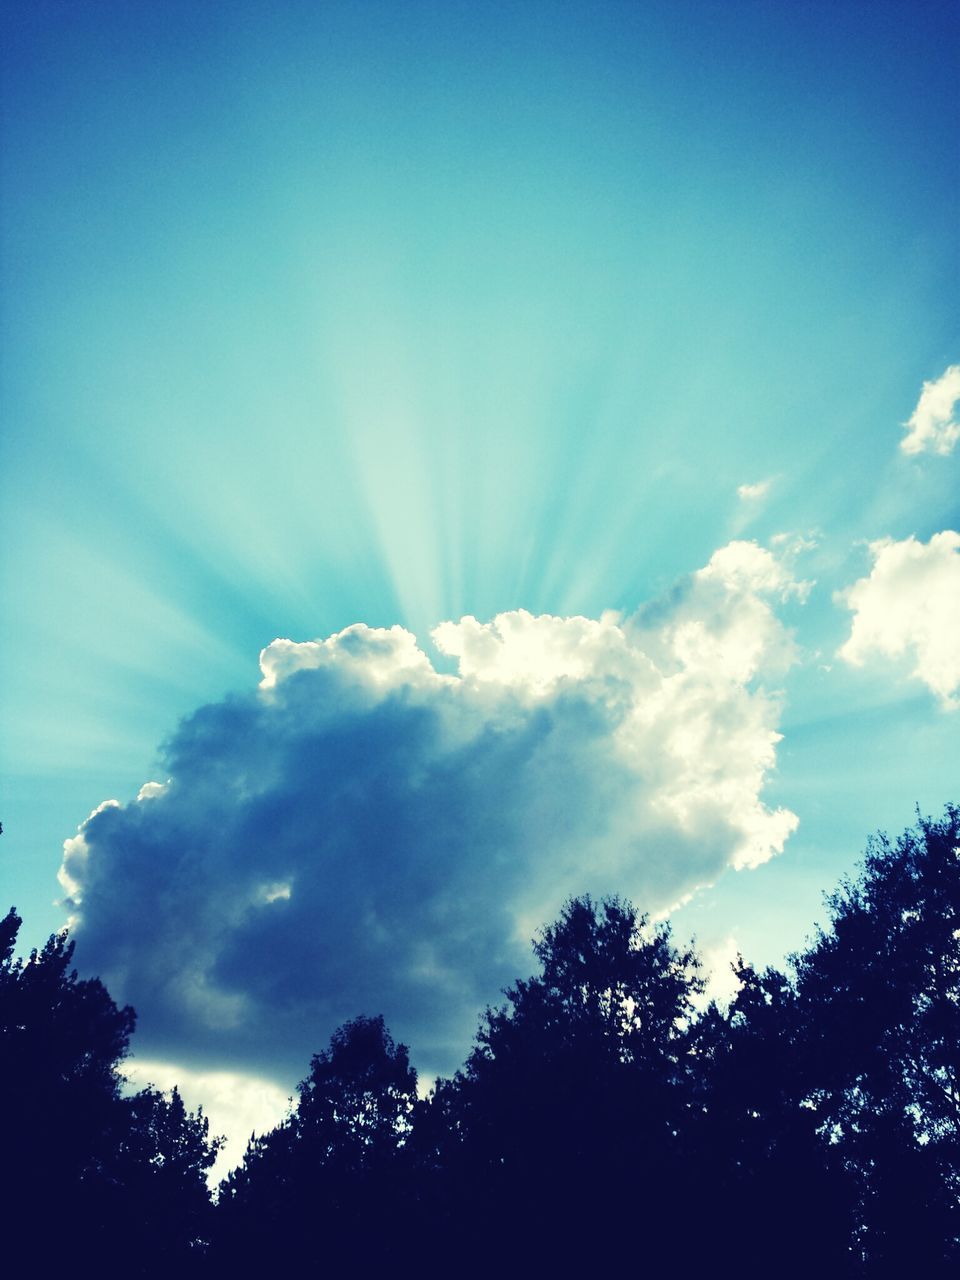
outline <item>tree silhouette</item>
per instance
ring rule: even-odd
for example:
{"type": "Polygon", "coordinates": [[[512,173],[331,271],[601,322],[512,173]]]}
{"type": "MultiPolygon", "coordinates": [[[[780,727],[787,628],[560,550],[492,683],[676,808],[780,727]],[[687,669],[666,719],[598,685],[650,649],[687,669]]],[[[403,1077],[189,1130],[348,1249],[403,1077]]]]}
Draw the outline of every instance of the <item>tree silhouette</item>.
{"type": "Polygon", "coordinates": [[[771,967],[760,973],[738,958],[739,990],[726,1012],[711,1004],[694,1027],[697,1100],[685,1136],[688,1164],[697,1168],[708,1193],[701,1203],[699,1231],[686,1255],[692,1271],[708,1268],[717,1241],[727,1238],[735,1224],[737,1272],[747,1280],[771,1275],[799,1278],[821,1273],[837,1280],[851,1274],[849,1180],[837,1153],[823,1137],[816,1114],[805,1104],[805,1083],[800,1061],[800,1027],[796,994],[791,978],[771,967]]]}
{"type": "Polygon", "coordinates": [[[859,1265],[871,1275],[952,1274],[960,1263],[960,897],[960,811],[951,804],[940,822],[921,818],[894,843],[881,834],[870,841],[858,878],[845,880],[828,900],[831,921],[796,962],[801,1058],[805,1075],[805,1101],[856,1177],[858,1201],[854,1243],[859,1265]]]}
{"type": "Polygon", "coordinates": [[[956,807],[948,806],[942,822],[923,820],[893,843],[882,834],[870,840],[862,868],[826,900],[831,918],[804,952],[792,958],[792,975],[739,965],[740,990],[727,1013],[711,1007],[696,1027],[702,1097],[691,1150],[722,1192],[713,1200],[713,1234],[746,1202],[754,1207],[753,1227],[741,1243],[740,1262],[745,1274],[808,1274],[826,1266],[830,1274],[881,1277],[954,1275],[957,1267],[960,1194],[958,1127],[960,1044],[960,829],[956,807]]]}
{"type": "Polygon", "coordinates": [[[539,972],[507,988],[503,1005],[486,1010],[465,1067],[420,1102],[406,1047],[393,1041],[381,1018],[360,1017],[339,1027],[298,1088],[297,1106],[276,1130],[252,1141],[212,1212],[203,1177],[219,1149],[202,1114],[188,1113],[178,1092],[124,1094],[120,1072],[134,1026],[133,1010],[117,1007],[98,979],[78,979],[66,935],[57,935],[23,961],[13,955],[21,920],[13,909],[0,923],[0,1200],[7,1226],[4,1261],[47,1272],[62,1260],[63,1243],[86,1272],[118,1264],[138,1277],[329,1269],[332,1273],[414,1269],[426,1277],[531,1271],[563,1275],[658,1268],[686,1275],[732,1269],[745,1280],[825,1274],[837,1280],[954,1276],[960,1264],[960,811],[949,805],[942,820],[923,819],[896,841],[871,839],[862,866],[828,899],[829,921],[784,972],[737,963],[739,989],[727,1008],[695,1006],[703,987],[696,957],[623,900],[572,899],[533,944],[539,972]],[[37,1227],[54,1204],[58,1233],[37,1227]]]}
{"type": "Polygon", "coordinates": [[[482,1230],[485,1221],[510,1221],[511,1251],[518,1267],[595,1267],[601,1223],[616,1224],[602,1243],[603,1268],[635,1262],[638,1234],[644,1233],[644,1259],[667,1255],[670,1226],[687,1210],[679,1133],[689,1101],[688,1040],[691,999],[701,986],[694,956],[674,949],[666,924],[653,929],[630,905],[615,899],[596,905],[587,896],[568,902],[556,924],[544,930],[534,947],[542,972],[509,988],[505,1007],[487,1010],[463,1073],[439,1086],[418,1117],[413,1146],[419,1157],[425,1206],[420,1211],[432,1224],[437,1250],[435,1268],[457,1255],[457,1240],[482,1230]]]}
{"type": "Polygon", "coordinates": [[[201,1111],[188,1113],[177,1088],[169,1098],[150,1086],[120,1101],[125,1113],[119,1125],[119,1140],[102,1172],[112,1186],[113,1221],[111,1235],[114,1250],[123,1239],[133,1273],[169,1277],[171,1270],[205,1273],[205,1253],[212,1225],[212,1206],[205,1175],[215,1161],[222,1139],[209,1137],[209,1122],[201,1111]]]}
{"type": "Polygon", "coordinates": [[[377,1262],[387,1263],[398,1254],[404,1219],[399,1207],[403,1196],[399,1154],[408,1136],[416,1095],[416,1074],[410,1065],[406,1047],[394,1043],[381,1018],[358,1017],[335,1031],[328,1050],[313,1056],[310,1073],[299,1086],[299,1105],[282,1125],[266,1136],[252,1139],[242,1164],[222,1185],[218,1207],[218,1258],[248,1265],[256,1258],[272,1265],[300,1265],[321,1254],[328,1264],[370,1268],[377,1262]]]}
{"type": "Polygon", "coordinates": [[[120,1081],[114,1069],[126,1054],[135,1019],[131,1008],[118,1009],[99,981],[80,981],[70,969],[73,947],[63,935],[55,935],[26,961],[14,960],[13,951],[21,920],[11,908],[0,929],[0,1100],[3,1138],[2,1199],[12,1231],[11,1247],[24,1258],[50,1248],[49,1232],[38,1233],[33,1209],[44,1189],[55,1185],[67,1232],[93,1250],[110,1231],[101,1210],[98,1171],[110,1157],[120,1106],[120,1081]]]}
{"type": "Polygon", "coordinates": [[[215,1158],[218,1143],[208,1141],[206,1119],[186,1113],[178,1094],[169,1102],[152,1090],[124,1097],[121,1067],[136,1020],[132,1008],[118,1008],[98,979],[80,980],[71,966],[74,944],[58,933],[25,961],[13,957],[21,920],[13,908],[0,923],[0,1198],[6,1223],[5,1258],[42,1271],[75,1256],[98,1268],[121,1256],[129,1275],[163,1274],[174,1260],[183,1268],[196,1256],[209,1203],[203,1174],[215,1158]]]}

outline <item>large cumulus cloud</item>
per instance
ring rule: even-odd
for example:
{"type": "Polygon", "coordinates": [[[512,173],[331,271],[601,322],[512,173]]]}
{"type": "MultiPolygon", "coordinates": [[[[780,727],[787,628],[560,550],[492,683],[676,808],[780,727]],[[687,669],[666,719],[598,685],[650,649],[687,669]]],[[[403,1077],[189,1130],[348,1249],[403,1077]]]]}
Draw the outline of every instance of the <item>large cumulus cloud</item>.
{"type": "Polygon", "coordinates": [[[181,723],[165,750],[167,782],[146,784],[136,802],[103,804],[66,845],[61,877],[70,899],[81,964],[102,974],[117,998],[133,1002],[140,1013],[139,1049],[156,1056],[201,1066],[223,1062],[295,1079],[338,1022],[362,1012],[381,1012],[427,1070],[450,1070],[463,1058],[480,1008],[529,965],[529,938],[571,892],[623,892],[650,910],[663,910],[729,866],[751,867],[780,852],[797,819],[761,800],[765,776],[775,763],[777,697],[768,691],[793,658],[791,638],[776,615],[777,601],[800,589],[771,551],[736,541],[663,600],[628,618],[538,617],[516,610],[484,624],[470,617],[437,626],[432,639],[454,673],[438,670],[408,631],[355,625],[320,642],[277,640],[262,653],[260,688],[203,708],[181,723]]]}

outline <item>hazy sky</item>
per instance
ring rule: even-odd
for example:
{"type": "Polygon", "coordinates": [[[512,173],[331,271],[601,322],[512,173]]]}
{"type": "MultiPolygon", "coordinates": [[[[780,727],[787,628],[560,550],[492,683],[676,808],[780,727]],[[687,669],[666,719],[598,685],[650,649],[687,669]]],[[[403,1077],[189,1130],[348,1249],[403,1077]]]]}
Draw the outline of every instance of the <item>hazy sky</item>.
{"type": "Polygon", "coordinates": [[[674,907],[675,928],[710,951],[778,963],[822,917],[820,894],[852,867],[868,833],[960,799],[960,533],[957,9],[953,3],[816,2],[458,3],[12,1],[3,13],[2,298],[2,906],[17,903],[29,945],[75,916],[79,959],[141,1013],[136,1045],[161,1073],[192,1069],[210,1093],[290,1087],[341,1017],[380,1012],[427,1072],[458,1065],[482,1004],[529,963],[526,941],[571,892],[622,890],[653,912],[674,907]]]}

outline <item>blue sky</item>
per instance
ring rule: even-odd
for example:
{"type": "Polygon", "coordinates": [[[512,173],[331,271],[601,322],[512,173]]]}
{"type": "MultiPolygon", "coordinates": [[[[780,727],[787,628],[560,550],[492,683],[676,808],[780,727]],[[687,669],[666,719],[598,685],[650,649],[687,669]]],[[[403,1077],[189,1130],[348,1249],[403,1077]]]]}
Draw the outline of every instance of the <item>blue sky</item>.
{"type": "MultiPolygon", "coordinates": [[[[674,914],[678,931],[768,962],[803,943],[829,889],[879,825],[894,830],[958,797],[960,719],[948,706],[956,649],[934,654],[929,636],[960,613],[955,545],[932,538],[960,527],[959,449],[900,448],[925,383],[938,383],[959,360],[956,6],[926,3],[331,3],[11,3],[3,16],[2,328],[3,844],[0,881],[33,944],[62,923],[61,845],[105,798],[130,806],[141,784],[191,756],[177,722],[200,707],[256,696],[258,652],[278,637],[309,642],[358,623],[412,630],[441,673],[457,668],[428,638],[437,623],[522,609],[534,614],[677,618],[720,607],[698,574],[730,542],[752,542],[784,566],[780,582],[725,597],[722,610],[764,599],[793,643],[792,659],[750,676],[777,704],[757,716],[782,735],[756,795],[800,820],[779,854],[750,871],[700,870],[718,882],[674,914]],[[866,580],[857,610],[837,595],[866,580]]],[[[101,876],[101,908],[153,913],[134,872],[125,890],[101,876]]],[[[748,706],[728,691],[705,711],[723,741],[718,707],[748,706]]]]}

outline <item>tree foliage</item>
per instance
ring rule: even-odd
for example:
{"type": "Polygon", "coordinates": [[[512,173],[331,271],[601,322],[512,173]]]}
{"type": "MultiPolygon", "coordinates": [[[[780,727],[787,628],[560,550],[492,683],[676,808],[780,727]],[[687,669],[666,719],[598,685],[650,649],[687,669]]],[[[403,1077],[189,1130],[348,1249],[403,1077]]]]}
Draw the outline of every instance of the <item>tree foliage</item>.
{"type": "MultiPolygon", "coordinates": [[[[508,989],[504,1007],[487,1010],[465,1069],[452,1081],[439,1086],[419,1121],[414,1146],[421,1153],[427,1219],[441,1253],[449,1256],[458,1240],[485,1215],[495,1221],[513,1217],[512,1239],[518,1257],[526,1266],[588,1265],[596,1250],[595,1227],[602,1220],[632,1221],[640,1208],[661,1226],[677,1207],[676,1180],[683,1177],[679,1131],[689,1092],[688,1054],[691,1001],[702,985],[694,955],[674,949],[666,924],[653,929],[631,906],[616,899],[597,904],[587,897],[569,901],[556,924],[544,930],[534,946],[541,973],[508,989]]],[[[627,1232],[606,1241],[610,1264],[629,1261],[635,1246],[627,1232]]]]}
{"type": "MultiPolygon", "coordinates": [[[[413,1146],[423,1149],[450,1238],[463,1233],[477,1204],[496,1217],[523,1204],[519,1240],[529,1262],[588,1265],[591,1235],[556,1233],[550,1222],[629,1221],[642,1236],[644,1259],[655,1265],[678,1264],[687,1275],[715,1267],[717,1250],[728,1240],[740,1275],[935,1276],[954,1274],[960,1260],[958,1114],[960,1066],[960,827],[957,809],[949,806],[942,821],[922,820],[895,842],[881,836],[871,841],[861,870],[827,900],[829,922],[785,973],[738,964],[739,991],[726,1010],[713,1005],[691,1018],[697,983],[693,957],[673,951],[666,929],[653,934],[625,904],[574,900],[535,946],[542,973],[509,989],[505,1007],[488,1011],[465,1069],[453,1081],[440,1083],[415,1130],[413,1146]]],[[[628,1234],[605,1240],[606,1261],[627,1266],[637,1240],[628,1234]]]]}
{"type": "Polygon", "coordinates": [[[0,1198],[7,1224],[6,1259],[20,1261],[36,1271],[77,1258],[96,1268],[122,1256],[128,1275],[166,1275],[170,1265],[188,1266],[202,1245],[210,1208],[204,1176],[215,1157],[219,1142],[209,1140],[206,1118],[187,1113],[177,1092],[168,1100],[151,1088],[128,1097],[120,1071],[136,1021],[132,1008],[118,1008],[98,979],[81,980],[72,968],[73,943],[59,933],[23,961],[13,956],[21,920],[12,908],[0,925],[0,1198]]]}
{"type": "Polygon", "coordinates": [[[11,1226],[7,1255],[36,1267],[56,1260],[47,1235],[29,1234],[41,1205],[52,1206],[70,1254],[98,1267],[120,1258],[131,1275],[252,1272],[416,1270],[425,1276],[668,1269],[682,1275],[732,1270],[745,1279],[823,1274],[841,1280],[950,1277],[960,1266],[960,812],[950,805],[941,820],[921,819],[898,839],[873,838],[861,867],[827,899],[828,921],[783,971],[737,962],[738,991],[726,1007],[703,1004],[698,957],[623,900],[572,899],[533,943],[538,972],[506,989],[503,1004],[486,1010],[464,1068],[420,1100],[406,1047],[393,1041],[381,1017],[359,1017],[339,1028],[311,1064],[284,1123],[251,1142],[212,1210],[202,1175],[217,1154],[204,1117],[150,1088],[127,1097],[119,1074],[134,1025],[133,1010],[118,1008],[99,981],[78,979],[67,938],[57,935],[25,961],[14,959],[17,913],[0,920],[0,1200],[11,1226]]]}
{"type": "Polygon", "coordinates": [[[310,1074],[300,1083],[298,1105],[283,1124],[265,1137],[252,1138],[242,1164],[222,1185],[219,1208],[219,1255],[237,1265],[251,1265],[251,1259],[290,1267],[311,1260],[320,1248],[329,1262],[346,1265],[361,1253],[365,1266],[392,1259],[404,1218],[398,1211],[400,1187],[398,1154],[408,1137],[418,1081],[404,1046],[393,1041],[380,1017],[357,1017],[334,1032],[329,1049],[313,1056],[310,1074]]]}
{"type": "Polygon", "coordinates": [[[854,1250],[859,1264],[872,1274],[897,1275],[919,1267],[926,1275],[948,1274],[960,1265],[960,961],[960,811],[951,804],[940,821],[922,818],[894,842],[881,834],[870,841],[858,878],[845,880],[828,900],[831,918],[807,952],[795,958],[804,1101],[817,1115],[823,1135],[841,1151],[856,1184],[857,1206],[854,1250]]]}

